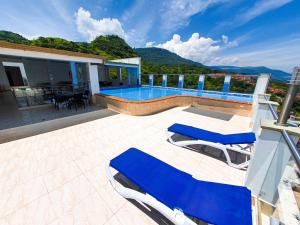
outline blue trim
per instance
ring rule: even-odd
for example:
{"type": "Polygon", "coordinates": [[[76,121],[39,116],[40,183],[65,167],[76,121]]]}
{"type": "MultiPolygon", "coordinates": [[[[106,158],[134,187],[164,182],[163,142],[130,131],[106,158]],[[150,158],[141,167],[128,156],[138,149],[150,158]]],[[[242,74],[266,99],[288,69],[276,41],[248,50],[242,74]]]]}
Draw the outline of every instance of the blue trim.
{"type": "Polygon", "coordinates": [[[229,92],[230,84],[229,82],[224,82],[223,91],[223,92],[227,92],[225,93],[229,92]]]}
{"type": "Polygon", "coordinates": [[[204,82],[198,82],[198,90],[201,91],[203,90],[204,86],[204,82]]]}
{"type": "Polygon", "coordinates": [[[153,78],[152,80],[149,76],[149,86],[153,86],[153,78]]]}
{"type": "Polygon", "coordinates": [[[136,85],[134,86],[123,86],[109,87],[101,88],[100,86],[100,91],[103,90],[108,90],[117,89],[121,89],[134,88],[141,87],[141,85],[136,85]]]}
{"type": "Polygon", "coordinates": [[[70,64],[71,68],[72,80],[72,84],[75,88],[79,86],[78,78],[76,68],[76,64],[75,62],[71,62],[70,64]]]}
{"type": "Polygon", "coordinates": [[[183,88],[183,80],[179,80],[178,84],[178,88],[181,89],[183,88]]]}
{"type": "Polygon", "coordinates": [[[166,87],[167,85],[167,80],[164,80],[163,78],[162,83],[162,87],[166,87]]]}

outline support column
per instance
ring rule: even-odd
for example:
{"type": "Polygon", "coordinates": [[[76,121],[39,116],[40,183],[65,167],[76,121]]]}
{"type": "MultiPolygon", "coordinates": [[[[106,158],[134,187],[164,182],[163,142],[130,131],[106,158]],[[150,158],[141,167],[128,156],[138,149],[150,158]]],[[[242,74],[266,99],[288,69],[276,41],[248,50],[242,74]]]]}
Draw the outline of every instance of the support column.
{"type": "Polygon", "coordinates": [[[117,73],[120,83],[122,80],[122,68],[121,67],[117,67],[117,73]]]}
{"type": "Polygon", "coordinates": [[[135,85],[140,85],[140,77],[139,68],[134,68],[133,71],[134,69],[135,79],[135,83],[136,81],[135,85]]]}
{"type": "Polygon", "coordinates": [[[108,66],[104,66],[104,80],[108,80],[106,81],[110,80],[109,73],[109,67],[108,66]]]}
{"type": "Polygon", "coordinates": [[[275,205],[281,193],[277,190],[287,181],[283,176],[287,167],[290,165],[292,160],[289,146],[284,137],[282,132],[286,131],[289,135],[295,144],[299,138],[300,130],[298,127],[285,127],[274,124],[274,121],[262,121],[261,123],[262,131],[256,142],[254,152],[247,171],[246,176],[245,186],[249,188],[253,195],[270,204],[275,205]]]}
{"type": "Polygon", "coordinates": [[[224,93],[228,93],[230,89],[230,85],[231,75],[227,74],[225,76],[223,90],[224,93]]]}
{"type": "Polygon", "coordinates": [[[90,64],[92,63],[87,63],[88,70],[89,86],[90,91],[92,96],[92,102],[95,103],[95,99],[94,94],[100,93],[99,92],[100,90],[99,85],[98,68],[98,66],[96,65],[90,64]]]}
{"type": "Polygon", "coordinates": [[[167,74],[163,74],[162,81],[162,87],[167,87],[167,74]]]}
{"type": "Polygon", "coordinates": [[[178,84],[178,88],[183,88],[184,80],[184,75],[179,75],[178,84]]]}
{"type": "Polygon", "coordinates": [[[149,74],[149,86],[153,86],[153,74],[149,74]]]}
{"type": "Polygon", "coordinates": [[[70,62],[71,73],[72,77],[72,84],[74,89],[75,87],[75,89],[79,87],[79,83],[77,73],[76,66],[76,62],[70,62]]]}
{"type": "Polygon", "coordinates": [[[199,91],[202,91],[204,88],[205,76],[206,75],[203,74],[199,75],[198,88],[199,91]]]}

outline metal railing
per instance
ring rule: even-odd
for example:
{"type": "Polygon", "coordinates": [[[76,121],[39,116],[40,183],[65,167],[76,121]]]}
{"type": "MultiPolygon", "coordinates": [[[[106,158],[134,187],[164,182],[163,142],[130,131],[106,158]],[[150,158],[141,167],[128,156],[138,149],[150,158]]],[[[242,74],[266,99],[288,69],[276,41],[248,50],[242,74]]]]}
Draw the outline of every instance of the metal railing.
{"type": "MultiPolygon", "coordinates": [[[[286,130],[284,130],[283,129],[282,134],[286,142],[289,147],[290,152],[294,159],[299,169],[300,169],[300,153],[296,145],[293,141],[292,139],[286,130]]],[[[277,121],[279,117],[278,116],[277,112],[274,109],[271,104],[268,104],[270,111],[272,114],[275,120],[277,121]]],[[[288,125],[295,127],[299,126],[298,125],[289,121],[288,120],[288,125]]]]}

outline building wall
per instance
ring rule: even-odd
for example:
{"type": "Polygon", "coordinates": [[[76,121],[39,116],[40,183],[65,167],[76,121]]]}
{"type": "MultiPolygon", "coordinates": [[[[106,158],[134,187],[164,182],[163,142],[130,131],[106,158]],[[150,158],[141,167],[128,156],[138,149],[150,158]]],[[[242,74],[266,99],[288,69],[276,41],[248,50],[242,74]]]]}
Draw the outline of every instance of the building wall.
{"type": "Polygon", "coordinates": [[[87,63],[78,63],[76,67],[77,70],[78,80],[80,83],[87,83],[89,79],[88,76],[88,68],[86,64],[87,63]]]}
{"type": "Polygon", "coordinates": [[[28,80],[28,84],[31,85],[38,85],[36,86],[43,84],[43,85],[48,84],[50,84],[50,80],[48,75],[47,64],[45,60],[28,59],[24,59],[26,60],[23,60],[24,65],[28,80]]]}
{"type": "Polygon", "coordinates": [[[105,71],[105,67],[103,66],[98,66],[99,81],[108,81],[110,80],[109,77],[108,73],[105,71]]]}
{"type": "Polygon", "coordinates": [[[52,82],[53,84],[69,82],[72,82],[72,79],[70,75],[69,76],[70,70],[70,63],[68,62],[52,61],[48,61],[48,68],[49,78],[52,82]]]}
{"type": "Polygon", "coordinates": [[[3,65],[1,61],[0,62],[0,91],[5,91],[10,89],[9,81],[8,81],[6,73],[3,65]]]}

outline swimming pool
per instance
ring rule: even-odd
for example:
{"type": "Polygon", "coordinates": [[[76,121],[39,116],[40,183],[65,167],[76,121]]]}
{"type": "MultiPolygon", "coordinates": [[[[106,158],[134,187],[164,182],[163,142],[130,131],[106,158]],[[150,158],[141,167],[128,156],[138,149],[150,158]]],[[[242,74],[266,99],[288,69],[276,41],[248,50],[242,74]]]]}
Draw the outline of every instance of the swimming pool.
{"type": "Polygon", "coordinates": [[[100,93],[106,95],[113,96],[127,100],[136,101],[141,101],[155,99],[167,96],[196,96],[210,98],[229,100],[233,101],[246,102],[251,103],[253,100],[252,95],[248,94],[229,93],[225,93],[212,91],[201,91],[189,89],[168,88],[162,87],[139,86],[139,87],[115,88],[101,89],[100,93]]]}

